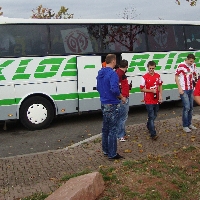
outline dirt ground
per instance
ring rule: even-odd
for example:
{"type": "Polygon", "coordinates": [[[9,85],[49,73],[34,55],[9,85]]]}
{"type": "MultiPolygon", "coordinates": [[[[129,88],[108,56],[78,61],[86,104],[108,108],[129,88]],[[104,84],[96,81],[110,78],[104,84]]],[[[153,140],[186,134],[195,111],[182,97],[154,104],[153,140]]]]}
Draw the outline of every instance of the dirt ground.
{"type": "Polygon", "coordinates": [[[129,161],[121,162],[117,164],[113,167],[102,167],[100,170],[106,183],[106,188],[104,192],[98,199],[99,200],[163,200],[167,199],[172,200],[200,200],[200,149],[191,146],[187,148],[184,148],[180,151],[173,154],[162,157],[153,155],[148,155],[147,159],[138,161],[129,161]]]}

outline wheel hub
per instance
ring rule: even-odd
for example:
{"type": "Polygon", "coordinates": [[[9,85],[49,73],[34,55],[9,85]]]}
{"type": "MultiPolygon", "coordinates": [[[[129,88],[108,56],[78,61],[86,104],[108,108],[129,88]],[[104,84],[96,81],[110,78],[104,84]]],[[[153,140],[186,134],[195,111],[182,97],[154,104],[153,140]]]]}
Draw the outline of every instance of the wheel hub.
{"type": "Polygon", "coordinates": [[[35,124],[39,124],[43,122],[47,117],[47,109],[41,104],[34,104],[30,106],[27,111],[27,117],[29,120],[31,122],[35,124]]]}

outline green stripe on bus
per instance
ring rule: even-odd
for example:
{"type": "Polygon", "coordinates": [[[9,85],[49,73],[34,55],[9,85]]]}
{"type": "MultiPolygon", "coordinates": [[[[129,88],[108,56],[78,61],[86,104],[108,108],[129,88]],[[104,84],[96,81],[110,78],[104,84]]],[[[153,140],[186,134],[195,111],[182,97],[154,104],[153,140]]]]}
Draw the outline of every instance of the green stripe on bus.
{"type": "MultiPolygon", "coordinates": [[[[52,98],[56,101],[70,100],[81,99],[95,98],[99,97],[99,93],[97,92],[90,92],[86,93],[77,93],[65,94],[51,95],[52,98]]],[[[19,103],[21,100],[21,98],[18,98],[14,99],[6,99],[0,100],[0,106],[7,105],[14,105],[19,104],[19,103]]],[[[177,85],[175,84],[167,84],[169,85],[164,85],[162,86],[163,90],[173,89],[177,89],[177,85]]],[[[130,90],[130,94],[136,93],[140,93],[140,87],[135,87],[130,90]]]]}
{"type": "Polygon", "coordinates": [[[21,98],[16,98],[15,100],[16,104],[20,104],[19,103],[21,100],[21,98]]]}
{"type": "MultiPolygon", "coordinates": [[[[170,84],[166,85],[162,85],[162,89],[164,90],[173,89],[177,89],[178,88],[176,84],[170,84]]],[[[135,87],[137,88],[132,88],[130,91],[130,95],[132,93],[136,93],[141,92],[140,89],[140,87],[135,87]]]]}
{"type": "Polygon", "coordinates": [[[90,92],[86,93],[79,93],[79,99],[92,98],[94,98],[99,97],[99,93],[97,92],[90,92]]]}
{"type": "Polygon", "coordinates": [[[34,76],[36,78],[47,78],[55,76],[57,72],[45,72],[43,73],[35,73],[34,76]]]}
{"type": "Polygon", "coordinates": [[[12,79],[13,80],[25,79],[26,80],[27,78],[28,80],[31,74],[16,74],[18,75],[14,75],[12,79]]]}
{"type": "Polygon", "coordinates": [[[95,68],[95,65],[85,65],[84,69],[91,68],[95,68]]]}
{"type": "Polygon", "coordinates": [[[2,99],[4,100],[0,100],[0,106],[7,105],[11,105],[16,104],[15,99],[2,99]]]}
{"type": "Polygon", "coordinates": [[[61,74],[62,77],[67,76],[77,76],[77,71],[66,71],[62,72],[62,76],[61,74]]]}
{"type": "Polygon", "coordinates": [[[72,93],[70,94],[65,94],[51,95],[51,96],[53,99],[58,101],[58,100],[62,101],[60,100],[73,99],[77,99],[78,97],[78,93],[72,93]]]}
{"type": "Polygon", "coordinates": [[[162,88],[163,90],[172,89],[177,89],[178,88],[176,84],[170,84],[166,85],[163,85],[162,88]]]}
{"type": "Polygon", "coordinates": [[[135,87],[137,88],[132,88],[130,91],[130,95],[132,93],[136,93],[141,92],[140,89],[140,87],[135,87]]]}

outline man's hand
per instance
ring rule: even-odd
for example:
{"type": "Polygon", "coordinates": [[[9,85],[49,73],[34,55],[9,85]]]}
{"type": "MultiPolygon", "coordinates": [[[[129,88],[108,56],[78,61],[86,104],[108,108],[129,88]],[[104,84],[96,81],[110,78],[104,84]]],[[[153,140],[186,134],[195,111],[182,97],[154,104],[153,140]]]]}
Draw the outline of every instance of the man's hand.
{"type": "Polygon", "coordinates": [[[151,89],[152,94],[153,93],[157,93],[157,90],[155,89],[151,89]]]}
{"type": "Polygon", "coordinates": [[[159,101],[158,99],[159,103],[161,103],[163,102],[162,96],[163,95],[159,93],[159,101]]]}
{"type": "Polygon", "coordinates": [[[122,97],[121,100],[123,104],[126,103],[126,97],[122,97]]]}
{"type": "Polygon", "coordinates": [[[178,88],[179,94],[184,94],[184,92],[182,88],[179,88],[179,90],[178,88]]]}

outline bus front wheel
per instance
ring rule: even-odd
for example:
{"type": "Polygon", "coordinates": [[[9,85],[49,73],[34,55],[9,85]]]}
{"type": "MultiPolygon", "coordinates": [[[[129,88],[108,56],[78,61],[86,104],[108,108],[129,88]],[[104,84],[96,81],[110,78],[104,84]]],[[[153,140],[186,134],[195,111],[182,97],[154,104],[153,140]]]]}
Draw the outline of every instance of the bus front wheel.
{"type": "Polygon", "coordinates": [[[44,129],[45,128],[49,126],[52,121],[54,117],[54,109],[52,105],[48,100],[43,97],[37,96],[27,99],[24,103],[23,103],[20,109],[20,120],[23,125],[30,130],[44,129]]]}

